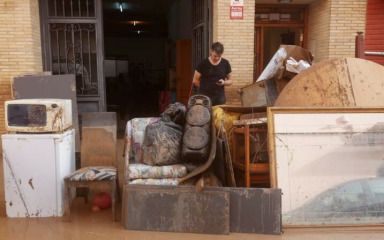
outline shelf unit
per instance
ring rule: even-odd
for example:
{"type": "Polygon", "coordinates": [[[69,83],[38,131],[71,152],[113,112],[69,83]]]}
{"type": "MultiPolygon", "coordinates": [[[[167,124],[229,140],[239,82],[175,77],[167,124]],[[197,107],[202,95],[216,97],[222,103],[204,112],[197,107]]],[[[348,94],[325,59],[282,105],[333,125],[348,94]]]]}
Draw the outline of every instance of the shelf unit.
{"type": "Polygon", "coordinates": [[[251,187],[251,184],[261,184],[270,186],[270,169],[268,157],[267,140],[267,124],[265,123],[254,124],[251,122],[247,122],[240,125],[235,125],[232,131],[232,154],[233,166],[235,170],[236,182],[243,182],[245,187],[251,187]],[[245,149],[241,149],[243,145],[245,149]],[[252,152],[256,149],[255,153],[252,152]]]}

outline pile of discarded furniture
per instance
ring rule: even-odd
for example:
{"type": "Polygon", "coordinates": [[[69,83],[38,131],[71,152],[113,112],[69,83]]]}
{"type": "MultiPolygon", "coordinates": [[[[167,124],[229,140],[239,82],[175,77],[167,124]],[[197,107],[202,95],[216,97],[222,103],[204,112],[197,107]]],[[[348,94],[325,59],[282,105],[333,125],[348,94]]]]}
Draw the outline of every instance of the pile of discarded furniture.
{"type": "MultiPolygon", "coordinates": [[[[383,212],[382,185],[372,191],[379,192],[365,197],[369,200],[376,200],[374,212],[364,205],[362,211],[350,212],[346,204],[333,203],[337,192],[342,192],[343,184],[335,186],[335,182],[347,184],[371,184],[383,181],[382,158],[384,111],[382,107],[384,100],[384,67],[368,61],[351,58],[336,59],[314,63],[312,53],[299,47],[282,45],[256,82],[239,90],[242,106],[211,106],[210,99],[202,95],[194,95],[189,99],[188,106],[178,103],[170,104],[160,115],[149,118],[134,118],[127,122],[124,142],[123,191],[120,195],[117,166],[117,134],[115,113],[82,113],[81,168],[74,172],[75,153],[80,151],[80,134],[77,118],[73,117],[73,138],[66,150],[71,163],[61,173],[65,184],[57,185],[57,193],[64,192],[54,213],[49,212],[47,216],[62,216],[65,210],[69,221],[71,203],[75,195],[74,188],[86,188],[81,195],[88,201],[88,188],[107,184],[111,188],[112,204],[112,219],[117,221],[116,202],[122,201],[122,224],[128,230],[161,231],[218,234],[226,234],[230,232],[280,234],[283,223],[293,225],[324,225],[337,223],[354,224],[361,219],[353,216],[360,213],[371,221],[382,222],[380,217],[368,215],[383,212]],[[322,174],[340,171],[344,174],[329,174],[327,182],[322,178],[322,174]],[[350,153],[349,158],[340,157],[339,149],[350,153]],[[350,164],[350,159],[362,166],[357,170],[350,164]],[[341,218],[327,217],[336,212],[341,218]],[[332,158],[332,165],[323,163],[332,158]],[[362,162],[359,158],[361,153],[365,154],[362,162]],[[332,140],[334,144],[326,145],[332,140]],[[325,159],[316,157],[323,155],[325,159]],[[317,178],[311,174],[318,174],[317,178]]],[[[74,93],[74,76],[50,76],[52,88],[62,94],[61,98],[72,98],[73,116],[77,116],[76,97],[74,93]],[[57,90],[58,83],[65,85],[67,92],[57,90]]],[[[16,97],[30,98],[30,84],[40,84],[40,77],[15,79],[16,97]]],[[[53,98],[44,91],[32,94],[40,98],[53,98]]],[[[29,213],[23,202],[15,200],[16,206],[29,213]]],[[[39,187],[36,181],[29,184],[36,193],[39,187]]]]}
{"type": "MultiPolygon", "coordinates": [[[[250,186],[251,181],[245,182],[258,173],[256,179],[260,180],[260,175],[264,180],[257,183],[264,183],[269,187],[269,170],[267,156],[259,154],[260,149],[254,149],[254,164],[245,164],[249,160],[243,150],[232,164],[231,145],[240,147],[242,143],[236,138],[234,143],[228,142],[227,133],[232,130],[234,120],[240,120],[242,108],[239,113],[231,113],[231,107],[219,106],[212,107],[209,97],[201,95],[194,95],[189,99],[187,111],[181,103],[171,104],[159,117],[149,118],[138,118],[128,121],[125,136],[125,160],[123,198],[123,224],[127,229],[138,230],[171,231],[182,232],[227,234],[231,232],[238,232],[280,234],[281,230],[280,214],[281,200],[280,190],[276,189],[250,188],[236,188],[235,172],[239,170],[243,173],[240,183],[244,186],[250,186]],[[257,164],[263,164],[264,170],[260,171],[257,164]],[[262,199],[267,198],[272,199],[268,203],[262,199]]],[[[260,132],[243,132],[243,141],[245,136],[258,142],[266,140],[266,120],[260,120],[260,132]],[[257,133],[256,138],[251,134],[257,133]]],[[[264,112],[258,114],[265,116],[265,108],[245,108],[245,112],[255,110],[264,112]]],[[[238,107],[233,109],[239,111],[238,107]]],[[[252,115],[247,118],[256,116],[252,115]]]]}

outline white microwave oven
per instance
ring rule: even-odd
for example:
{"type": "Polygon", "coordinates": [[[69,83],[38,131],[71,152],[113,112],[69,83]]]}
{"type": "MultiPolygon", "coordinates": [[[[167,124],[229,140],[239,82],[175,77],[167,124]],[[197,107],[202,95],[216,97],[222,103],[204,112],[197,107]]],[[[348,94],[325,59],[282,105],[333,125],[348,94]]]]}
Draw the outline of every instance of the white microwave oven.
{"type": "Polygon", "coordinates": [[[9,132],[25,132],[33,133],[56,132],[61,132],[71,127],[72,127],[72,109],[71,100],[63,99],[21,99],[19,100],[11,100],[5,102],[5,118],[6,130],[9,132]]]}

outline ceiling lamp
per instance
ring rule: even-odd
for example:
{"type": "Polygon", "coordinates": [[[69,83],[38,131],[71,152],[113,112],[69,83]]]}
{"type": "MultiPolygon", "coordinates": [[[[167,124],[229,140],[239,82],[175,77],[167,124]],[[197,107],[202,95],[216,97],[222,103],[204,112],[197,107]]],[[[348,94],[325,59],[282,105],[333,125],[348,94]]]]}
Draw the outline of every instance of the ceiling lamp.
{"type": "Polygon", "coordinates": [[[291,0],[277,0],[279,4],[280,3],[290,3],[293,1],[291,0]]]}
{"type": "Polygon", "coordinates": [[[121,2],[119,2],[120,13],[121,12],[123,12],[123,6],[121,2]]]}

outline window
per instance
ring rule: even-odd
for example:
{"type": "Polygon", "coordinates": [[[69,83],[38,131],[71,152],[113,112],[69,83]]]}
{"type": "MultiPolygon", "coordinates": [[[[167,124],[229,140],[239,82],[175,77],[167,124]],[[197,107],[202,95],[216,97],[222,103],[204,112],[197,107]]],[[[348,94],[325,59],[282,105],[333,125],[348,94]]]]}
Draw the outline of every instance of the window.
{"type": "Polygon", "coordinates": [[[368,182],[368,185],[370,190],[373,194],[376,201],[379,200],[379,201],[384,203],[384,179],[382,178],[377,178],[379,179],[374,179],[368,182]]]}

